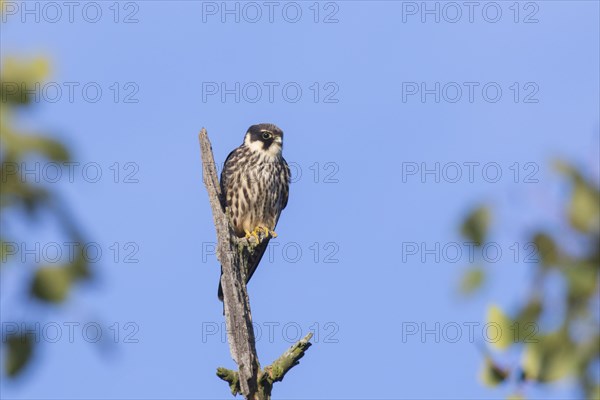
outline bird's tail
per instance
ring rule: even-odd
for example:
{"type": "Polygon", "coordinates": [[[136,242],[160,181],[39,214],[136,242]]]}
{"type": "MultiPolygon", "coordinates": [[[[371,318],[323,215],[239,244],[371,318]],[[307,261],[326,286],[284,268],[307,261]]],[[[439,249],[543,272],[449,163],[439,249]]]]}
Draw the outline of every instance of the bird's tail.
{"type": "MultiPolygon", "coordinates": [[[[259,244],[249,256],[249,259],[247,264],[249,269],[247,275],[246,280],[246,284],[249,282],[257,268],[267,248],[270,237],[267,237],[259,244]]],[[[222,288],[221,279],[219,279],[218,296],[219,300],[223,302],[223,290],[222,288]]],[[[223,273],[221,268],[221,278],[223,273]]]]}
{"type": "Polygon", "coordinates": [[[223,274],[222,269],[221,267],[221,273],[219,281],[218,292],[218,298],[222,303],[223,301],[223,291],[221,282],[221,278],[223,274]]]}

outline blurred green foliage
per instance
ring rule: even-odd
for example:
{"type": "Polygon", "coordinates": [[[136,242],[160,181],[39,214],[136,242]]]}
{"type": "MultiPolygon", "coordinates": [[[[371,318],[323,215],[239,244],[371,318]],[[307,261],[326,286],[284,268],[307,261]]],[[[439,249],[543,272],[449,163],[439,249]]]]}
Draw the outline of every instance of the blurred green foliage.
{"type": "Polygon", "coordinates": [[[7,338],[5,345],[7,346],[6,367],[6,373],[11,377],[17,375],[27,363],[29,361],[32,351],[34,340],[30,335],[24,334],[15,334],[7,338]]]}
{"type": "MultiPolygon", "coordinates": [[[[499,352],[516,351],[522,355],[519,367],[503,368],[488,354],[485,358],[481,378],[486,385],[495,386],[507,381],[510,376],[515,376],[518,386],[513,398],[521,398],[519,390],[525,382],[546,384],[565,379],[572,379],[579,385],[588,399],[598,399],[600,392],[600,378],[597,373],[600,363],[600,291],[599,282],[600,260],[600,193],[598,184],[588,179],[576,168],[563,162],[556,162],[556,168],[570,188],[569,200],[563,206],[563,218],[569,227],[561,230],[559,235],[541,230],[530,235],[530,241],[536,245],[539,262],[534,265],[534,277],[528,298],[508,314],[493,304],[488,308],[487,322],[497,324],[505,335],[491,345],[499,352]],[[550,330],[542,330],[540,321],[543,313],[557,315],[556,304],[547,304],[546,281],[551,275],[560,277],[565,284],[566,292],[562,300],[565,312],[557,327],[550,330]],[[578,250],[572,249],[575,242],[578,250]]],[[[481,246],[489,236],[490,211],[488,207],[478,207],[465,218],[460,230],[465,237],[481,246]]],[[[473,293],[484,280],[485,271],[478,268],[466,272],[461,283],[461,290],[466,293],[473,293]]]]}
{"type": "MultiPolygon", "coordinates": [[[[29,227],[33,222],[40,224],[38,215],[50,215],[68,242],[84,243],[81,232],[58,197],[58,189],[50,184],[44,184],[33,179],[27,180],[20,170],[35,162],[64,162],[70,160],[70,153],[64,145],[47,134],[19,131],[17,117],[21,108],[34,109],[37,104],[32,101],[31,95],[40,85],[35,85],[48,77],[49,67],[46,59],[21,60],[14,58],[7,58],[2,61],[0,72],[0,174],[1,180],[0,203],[0,252],[1,260],[0,273],[5,274],[12,268],[32,268],[31,281],[24,283],[25,290],[30,294],[29,298],[50,306],[55,306],[67,300],[71,288],[74,283],[91,277],[89,266],[82,254],[82,246],[77,246],[76,256],[60,265],[30,265],[24,262],[15,249],[19,244],[33,242],[34,233],[25,237],[16,237],[14,225],[29,227]]],[[[11,377],[17,376],[30,361],[36,346],[42,343],[24,332],[12,333],[1,340],[5,350],[5,373],[11,377]]],[[[26,327],[30,321],[10,321],[26,327]]],[[[29,304],[19,304],[25,309],[29,304]]]]}
{"type": "Polygon", "coordinates": [[[491,213],[488,207],[483,206],[475,209],[466,218],[461,227],[461,233],[472,242],[473,242],[479,246],[481,246],[490,225],[491,213]]]}
{"type": "Polygon", "coordinates": [[[468,269],[464,274],[460,283],[460,289],[461,293],[467,294],[471,294],[481,287],[484,281],[485,276],[485,272],[483,268],[479,266],[468,269]]]}

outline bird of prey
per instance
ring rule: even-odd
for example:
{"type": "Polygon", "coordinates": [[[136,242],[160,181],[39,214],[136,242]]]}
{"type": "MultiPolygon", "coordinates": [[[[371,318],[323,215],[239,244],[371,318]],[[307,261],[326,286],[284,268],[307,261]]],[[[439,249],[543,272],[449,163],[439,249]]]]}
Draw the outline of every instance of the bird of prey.
{"type": "MultiPolygon", "coordinates": [[[[258,240],[258,235],[261,231],[265,236],[249,256],[246,283],[250,280],[258,265],[266,249],[271,237],[276,237],[275,229],[281,213],[287,204],[288,200],[290,177],[290,170],[282,155],[283,141],[283,131],[273,124],[261,123],[250,127],[246,133],[243,144],[231,152],[226,159],[221,175],[221,200],[223,208],[229,212],[231,226],[237,236],[249,238],[253,235],[258,240]]],[[[219,282],[218,298],[223,302],[223,295],[221,283],[219,282]]]]}

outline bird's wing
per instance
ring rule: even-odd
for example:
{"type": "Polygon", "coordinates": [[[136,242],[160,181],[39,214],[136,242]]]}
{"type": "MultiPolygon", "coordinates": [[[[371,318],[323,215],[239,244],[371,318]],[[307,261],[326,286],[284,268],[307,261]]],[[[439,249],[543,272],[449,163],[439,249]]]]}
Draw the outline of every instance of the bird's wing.
{"type": "Polygon", "coordinates": [[[228,164],[231,159],[233,159],[235,154],[238,149],[237,148],[230,152],[225,161],[222,169],[220,179],[221,198],[220,201],[224,212],[226,208],[226,187],[227,181],[229,177],[228,164]]]}
{"type": "Polygon", "coordinates": [[[260,262],[267,248],[268,244],[270,240],[270,237],[266,237],[254,250],[253,253],[249,257],[248,264],[248,270],[246,278],[246,283],[248,283],[252,277],[260,262]]]}
{"type": "MultiPolygon", "coordinates": [[[[256,247],[255,247],[254,251],[249,257],[248,264],[248,271],[246,277],[246,284],[247,284],[256,270],[267,248],[270,238],[266,238],[256,247]]],[[[223,291],[220,279],[219,281],[218,294],[219,300],[223,301],[223,291]]],[[[221,270],[221,276],[223,273],[221,268],[221,270]]]]}
{"type": "MultiPolygon", "coordinates": [[[[227,198],[226,191],[228,176],[229,178],[228,163],[236,156],[236,152],[240,148],[237,148],[231,151],[224,162],[220,177],[220,182],[221,196],[220,200],[223,212],[226,212],[227,202],[227,198]]],[[[218,298],[223,302],[223,295],[222,286],[219,278],[218,298]]],[[[221,267],[221,277],[223,272],[221,267]]]]}
{"type": "Polygon", "coordinates": [[[285,209],[286,205],[287,206],[289,194],[289,186],[291,178],[291,173],[288,165],[286,161],[282,157],[282,162],[283,166],[282,175],[281,179],[283,183],[282,204],[281,210],[285,209]]]}

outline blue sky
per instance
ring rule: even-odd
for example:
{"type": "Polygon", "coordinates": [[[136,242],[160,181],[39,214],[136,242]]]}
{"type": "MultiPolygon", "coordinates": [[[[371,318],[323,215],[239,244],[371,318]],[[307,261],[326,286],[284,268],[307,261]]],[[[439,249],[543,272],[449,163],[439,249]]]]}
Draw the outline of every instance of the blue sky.
{"type": "MultiPolygon", "coordinates": [[[[104,252],[95,269],[99,278],[89,287],[78,289],[64,309],[39,314],[40,326],[56,323],[63,328],[61,340],[40,347],[39,362],[17,382],[1,381],[3,399],[230,398],[226,385],[214,376],[217,366],[233,367],[227,343],[221,339],[221,306],[216,297],[220,265],[209,251],[216,237],[202,180],[197,134],[201,127],[207,127],[218,164],[240,143],[249,125],[273,121],[285,131],[284,157],[296,168],[288,207],[280,219],[275,244],[249,285],[254,320],[263,334],[256,344],[262,365],[268,365],[301,334],[316,331],[315,343],[301,363],[273,390],[276,398],[437,398],[497,399],[510,394],[510,388],[488,389],[478,382],[486,307],[495,302],[509,310],[525,298],[531,270],[521,251],[515,263],[511,244],[524,245],[526,231],[558,223],[555,209],[561,193],[547,164],[555,157],[564,157],[598,174],[599,2],[585,1],[482,2],[472,10],[429,1],[426,6],[439,11],[439,20],[423,11],[421,2],[364,1],[274,3],[272,11],[262,3],[226,3],[235,14],[224,13],[223,2],[139,1],[75,6],[70,23],[68,7],[59,4],[60,16],[42,3],[25,2],[33,14],[24,14],[25,3],[17,2],[2,25],[2,55],[47,55],[52,61],[51,81],[63,91],[54,103],[51,85],[33,112],[22,115],[22,127],[52,131],[69,143],[81,165],[71,183],[65,178],[55,184],[89,236],[104,252]],[[469,207],[486,201],[497,209],[494,237],[504,255],[491,266],[491,281],[482,294],[466,301],[455,294],[459,277],[472,264],[464,253],[455,263],[448,254],[425,254],[423,250],[462,241],[456,229],[469,207]],[[86,323],[98,323],[109,346],[87,344],[81,330],[86,323]],[[436,331],[443,337],[412,335],[402,340],[408,325],[436,331]],[[459,341],[444,340],[456,323],[463,330],[459,341]],[[86,166],[103,172],[97,182],[92,179],[86,166]],[[72,344],[65,323],[77,323],[72,344]],[[467,325],[479,323],[471,344],[467,325]],[[418,245],[418,254],[405,253],[411,243],[418,245]],[[68,95],[68,81],[76,88],[71,102],[68,95]],[[439,179],[421,170],[434,170],[438,164],[439,179]],[[91,100],[97,87],[103,91],[97,102],[91,100]],[[457,165],[462,177],[453,182],[457,165]]],[[[18,319],[9,294],[18,276],[14,273],[2,280],[2,322],[18,319]]],[[[527,388],[531,398],[570,398],[575,395],[566,384],[556,384],[551,390],[527,388]]],[[[42,244],[51,240],[49,233],[38,232],[42,244]]]]}

